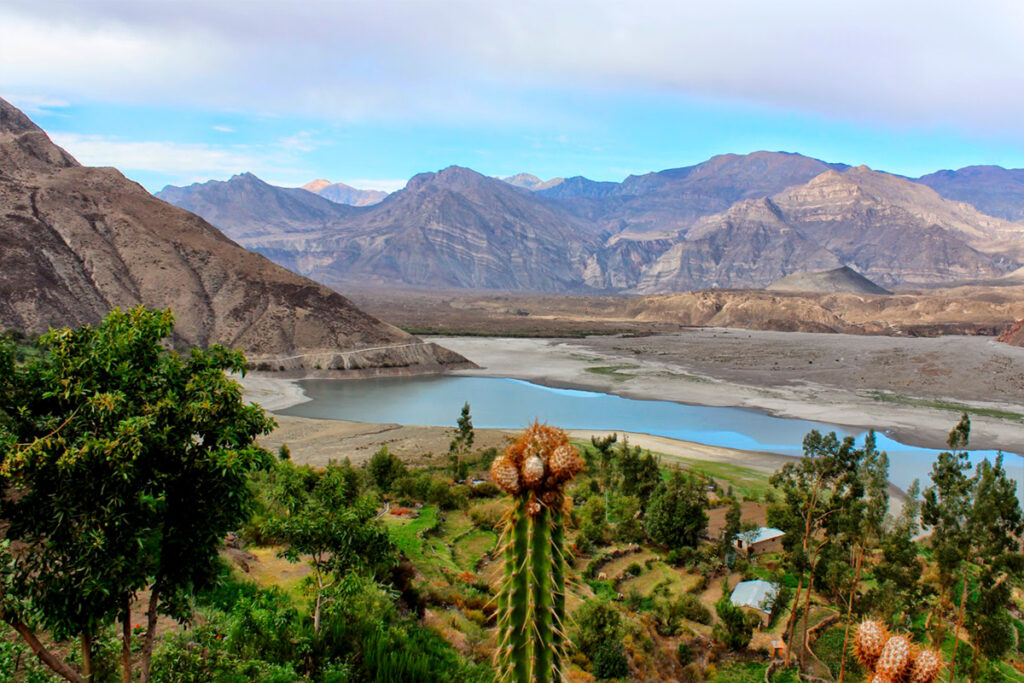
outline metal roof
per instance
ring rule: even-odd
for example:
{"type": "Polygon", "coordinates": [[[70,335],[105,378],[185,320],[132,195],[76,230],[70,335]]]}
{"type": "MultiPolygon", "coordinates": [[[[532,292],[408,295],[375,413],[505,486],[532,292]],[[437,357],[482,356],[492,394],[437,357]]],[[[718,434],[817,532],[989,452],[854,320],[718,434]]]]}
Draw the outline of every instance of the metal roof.
{"type": "Polygon", "coordinates": [[[766,527],[760,527],[760,528],[738,534],[738,537],[749,545],[771,540],[785,535],[786,533],[776,528],[766,527]]]}
{"type": "Polygon", "coordinates": [[[779,589],[775,584],[762,580],[752,580],[738,583],[732,592],[730,600],[734,606],[754,608],[766,612],[770,612],[779,589]]]}

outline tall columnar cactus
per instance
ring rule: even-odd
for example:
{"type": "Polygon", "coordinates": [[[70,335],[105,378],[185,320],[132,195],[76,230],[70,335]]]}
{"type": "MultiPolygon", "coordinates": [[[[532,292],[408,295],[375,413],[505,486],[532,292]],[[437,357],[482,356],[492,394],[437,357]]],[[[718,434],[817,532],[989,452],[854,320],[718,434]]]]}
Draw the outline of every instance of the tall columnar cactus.
{"type": "Polygon", "coordinates": [[[565,659],[565,585],[564,530],[565,486],[583,467],[583,461],[562,430],[535,423],[492,464],[491,474],[493,481],[513,498],[513,504],[504,521],[503,539],[504,575],[498,594],[498,648],[496,657],[501,680],[516,683],[553,683],[561,680],[565,659]]]}
{"type": "Polygon", "coordinates": [[[937,680],[942,664],[941,656],[933,650],[919,649],[914,646],[910,639],[902,635],[891,635],[882,623],[868,620],[859,625],[856,635],[854,647],[856,656],[870,672],[866,680],[872,683],[933,683],[937,680]]]}

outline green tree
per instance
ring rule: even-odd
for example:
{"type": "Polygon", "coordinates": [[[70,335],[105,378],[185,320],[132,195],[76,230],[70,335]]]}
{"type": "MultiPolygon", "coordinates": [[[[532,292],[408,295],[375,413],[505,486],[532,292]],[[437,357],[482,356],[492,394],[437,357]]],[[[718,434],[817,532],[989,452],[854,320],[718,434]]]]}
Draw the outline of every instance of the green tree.
{"type": "MultiPolygon", "coordinates": [[[[787,627],[787,642],[791,643],[803,589],[805,585],[803,614],[805,641],[811,594],[823,549],[839,537],[841,510],[857,499],[856,491],[861,490],[857,467],[864,458],[863,449],[856,449],[854,437],[847,437],[840,441],[834,432],[824,436],[813,429],[804,439],[802,459],[788,464],[771,476],[770,482],[783,494],[783,500],[768,509],[768,523],[786,532],[783,541],[791,567],[799,576],[795,599],[787,627]]],[[[805,642],[801,646],[801,663],[807,650],[805,642]]],[[[790,651],[790,647],[787,651],[787,666],[790,651]]]]}
{"type": "Polygon", "coordinates": [[[455,434],[449,446],[449,460],[453,478],[457,481],[466,479],[468,466],[464,459],[472,452],[475,435],[470,412],[470,404],[465,402],[458,419],[455,434]]]}
{"type": "Polygon", "coordinates": [[[40,340],[46,353],[14,365],[10,350],[0,343],[0,364],[4,371],[0,408],[0,482],[7,492],[2,507],[8,538],[24,548],[15,554],[4,548],[1,617],[16,630],[45,664],[69,681],[87,680],[91,673],[92,642],[100,628],[120,616],[123,627],[123,677],[131,678],[131,630],[129,606],[139,590],[150,588],[146,629],[140,660],[142,681],[147,682],[158,613],[189,619],[188,598],[217,575],[219,541],[247,517],[252,499],[247,483],[250,472],[267,467],[275,460],[253,441],[274,426],[259,407],[242,401],[240,386],[225,373],[245,371],[243,355],[217,346],[182,357],[163,344],[174,328],[170,311],[155,312],[139,307],[127,312],[114,310],[100,326],[53,330],[40,340]],[[82,649],[81,675],[39,641],[37,629],[48,629],[56,638],[79,637],[82,649]]]}
{"type": "Polygon", "coordinates": [[[740,608],[732,604],[726,579],[723,594],[715,606],[719,621],[714,624],[713,631],[714,638],[731,650],[740,650],[746,648],[753,636],[753,624],[751,618],[740,608]]]}
{"type": "Polygon", "coordinates": [[[382,446],[379,450],[372,455],[367,465],[367,469],[372,482],[381,492],[389,492],[394,482],[406,474],[406,467],[398,456],[391,454],[387,446],[382,446]]]}
{"type": "Polygon", "coordinates": [[[686,547],[696,547],[701,533],[707,527],[708,517],[706,513],[707,499],[704,487],[699,480],[678,470],[673,472],[668,481],[658,486],[647,509],[645,524],[648,535],[654,542],[671,549],[686,547]]]}
{"type": "Polygon", "coordinates": [[[882,616],[890,625],[906,629],[914,623],[915,617],[925,609],[925,599],[924,588],[921,582],[924,567],[919,556],[919,547],[915,540],[920,530],[919,519],[921,502],[919,481],[915,480],[908,489],[900,515],[884,533],[880,542],[882,557],[872,572],[877,586],[869,592],[869,600],[874,611],[882,616]]]}
{"type": "Polygon", "coordinates": [[[358,501],[350,507],[334,506],[315,496],[299,513],[272,522],[277,535],[289,545],[280,555],[292,562],[300,562],[306,555],[313,570],[311,580],[313,595],[313,626],[315,635],[320,635],[322,609],[332,601],[331,592],[349,573],[354,572],[379,580],[384,579],[396,562],[395,548],[385,528],[376,520],[374,507],[365,501],[358,501]]]}
{"type": "Polygon", "coordinates": [[[614,488],[619,495],[635,496],[643,503],[649,500],[661,482],[661,469],[657,458],[648,451],[643,451],[637,446],[630,446],[624,439],[617,449],[615,464],[614,488]]]}
{"type": "Polygon", "coordinates": [[[577,612],[575,618],[576,628],[572,638],[576,649],[590,660],[594,666],[594,676],[600,678],[610,678],[625,675],[628,671],[622,649],[623,626],[621,616],[617,610],[607,602],[599,600],[585,601],[577,612]]]}
{"type": "Polygon", "coordinates": [[[599,546],[605,544],[608,533],[608,528],[606,506],[603,498],[596,496],[587,500],[580,512],[580,533],[590,546],[599,546]]]}

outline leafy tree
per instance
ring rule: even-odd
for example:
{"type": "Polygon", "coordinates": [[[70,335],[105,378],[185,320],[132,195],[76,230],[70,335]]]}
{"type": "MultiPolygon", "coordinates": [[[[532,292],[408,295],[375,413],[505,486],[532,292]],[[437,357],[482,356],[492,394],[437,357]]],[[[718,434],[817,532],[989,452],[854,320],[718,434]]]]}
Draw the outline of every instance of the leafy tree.
{"type": "MultiPolygon", "coordinates": [[[[978,652],[997,658],[1012,645],[1010,623],[1005,607],[1009,593],[1004,585],[1024,571],[1019,553],[1019,538],[1024,529],[1024,523],[1015,484],[1006,474],[1001,455],[992,464],[986,459],[979,463],[972,478],[966,475],[971,466],[965,449],[970,439],[970,421],[965,413],[947,441],[952,451],[940,453],[932,470],[933,485],[925,491],[922,512],[923,523],[932,530],[931,541],[940,574],[940,588],[946,599],[940,594],[940,610],[946,605],[959,572],[961,585],[954,635],[963,627],[967,607],[967,624],[976,645],[973,649],[970,668],[972,679],[978,674],[978,652]],[[977,585],[977,596],[971,589],[970,570],[973,565],[980,567],[981,580],[977,585]]],[[[960,638],[954,637],[953,659],[956,660],[960,638]]],[[[935,630],[937,639],[942,635],[941,626],[935,630]]]]}
{"type": "Polygon", "coordinates": [[[646,533],[640,516],[642,512],[640,500],[634,496],[612,496],[609,507],[611,516],[616,520],[614,536],[617,541],[629,543],[643,543],[646,539],[646,533]]]}
{"type": "Polygon", "coordinates": [[[873,570],[873,577],[877,585],[868,595],[874,611],[883,616],[886,622],[899,627],[908,628],[914,623],[914,619],[924,608],[925,597],[922,583],[923,565],[919,557],[919,548],[915,540],[920,530],[919,521],[920,510],[919,483],[915,480],[908,489],[901,514],[881,538],[882,559],[873,570]]]}
{"type": "MultiPolygon", "coordinates": [[[[846,437],[841,442],[833,432],[825,436],[813,429],[804,439],[802,459],[788,464],[771,476],[770,482],[782,493],[783,500],[769,508],[768,523],[784,531],[783,543],[789,555],[789,562],[799,576],[794,604],[787,627],[787,641],[791,642],[799,609],[805,573],[807,577],[803,613],[805,635],[810,606],[810,598],[823,549],[838,537],[842,510],[857,500],[857,493],[863,489],[858,474],[859,464],[864,458],[864,449],[855,449],[854,437],[846,437]]],[[[804,642],[801,647],[801,661],[807,649],[804,642]]]]}
{"type": "Polygon", "coordinates": [[[580,533],[590,546],[599,546],[605,543],[608,532],[608,524],[606,516],[606,506],[602,497],[593,497],[588,500],[580,510],[580,533]]]}
{"type": "Polygon", "coordinates": [[[395,481],[407,474],[406,467],[399,457],[390,453],[387,446],[383,446],[372,455],[367,465],[370,478],[374,485],[384,493],[390,491],[395,481]]]}
{"type": "Polygon", "coordinates": [[[637,446],[630,447],[625,440],[619,445],[615,465],[615,490],[622,495],[638,497],[642,504],[649,499],[661,482],[661,470],[657,458],[648,451],[644,452],[637,446]]]}
{"type": "Polygon", "coordinates": [[[125,680],[131,676],[131,630],[129,607],[137,592],[149,586],[150,594],[141,660],[141,680],[147,683],[158,613],[187,620],[189,595],[215,578],[219,540],[246,518],[252,498],[247,482],[250,472],[268,467],[274,458],[253,443],[256,436],[270,432],[273,424],[258,406],[243,403],[239,386],[226,372],[244,373],[244,356],[217,346],[182,357],[162,343],[172,333],[173,317],[169,311],[152,312],[140,307],[124,312],[115,309],[100,326],[53,330],[40,341],[46,353],[15,365],[10,347],[0,342],[3,390],[0,394],[0,484],[8,492],[1,505],[9,539],[21,545],[17,554],[4,547],[0,616],[16,630],[45,664],[69,681],[83,681],[92,674],[92,643],[100,628],[119,616],[123,625],[123,664],[125,680]],[[79,636],[82,652],[81,675],[38,640],[38,628],[49,629],[56,638],[79,636]]]}
{"type": "Polygon", "coordinates": [[[731,650],[740,650],[746,648],[753,636],[753,626],[752,619],[740,608],[732,604],[727,582],[726,581],[722,596],[718,601],[715,606],[719,621],[714,624],[713,631],[714,638],[731,650]]]}
{"type": "Polygon", "coordinates": [[[457,428],[454,436],[449,446],[449,460],[453,478],[458,481],[466,478],[468,466],[464,459],[471,452],[475,436],[470,410],[470,404],[465,402],[457,422],[457,428]]]}
{"type": "Polygon", "coordinates": [[[669,480],[657,488],[648,507],[645,519],[645,524],[648,535],[655,542],[667,548],[696,547],[700,536],[708,523],[706,491],[700,481],[678,470],[673,472],[669,480]]]}
{"type": "Polygon", "coordinates": [[[603,437],[599,437],[595,435],[591,437],[591,441],[592,445],[597,452],[599,460],[599,471],[602,478],[607,481],[614,458],[613,446],[617,441],[618,433],[612,433],[603,437]]]}
{"type": "Polygon", "coordinates": [[[576,628],[573,640],[577,650],[591,660],[594,666],[594,674],[598,679],[625,676],[628,672],[621,642],[623,631],[622,619],[618,611],[604,600],[586,601],[578,610],[575,617],[576,628]]]}
{"type": "Polygon", "coordinates": [[[292,562],[297,562],[307,555],[313,570],[313,626],[315,636],[320,634],[322,609],[332,600],[329,591],[351,571],[377,579],[384,578],[396,562],[395,548],[386,530],[375,519],[375,508],[365,501],[359,501],[350,507],[331,506],[319,498],[314,498],[296,514],[275,521],[277,533],[289,546],[279,554],[292,562]]]}

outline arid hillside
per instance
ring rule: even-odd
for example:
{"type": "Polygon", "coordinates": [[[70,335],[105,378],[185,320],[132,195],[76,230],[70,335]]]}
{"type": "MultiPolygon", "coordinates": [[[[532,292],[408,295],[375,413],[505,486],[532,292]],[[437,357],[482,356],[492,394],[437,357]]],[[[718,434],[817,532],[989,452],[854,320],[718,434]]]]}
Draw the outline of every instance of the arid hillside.
{"type": "Polygon", "coordinates": [[[182,344],[202,346],[218,343],[245,350],[251,361],[279,366],[372,370],[384,368],[431,369],[465,362],[462,357],[412,336],[365,313],[340,294],[293,273],[235,244],[203,219],[157,199],[113,168],[84,168],[16,108],[0,98],[0,325],[38,334],[53,326],[96,323],[112,308],[143,304],[151,308],[171,308],[176,316],[175,336],[182,344]]]}

